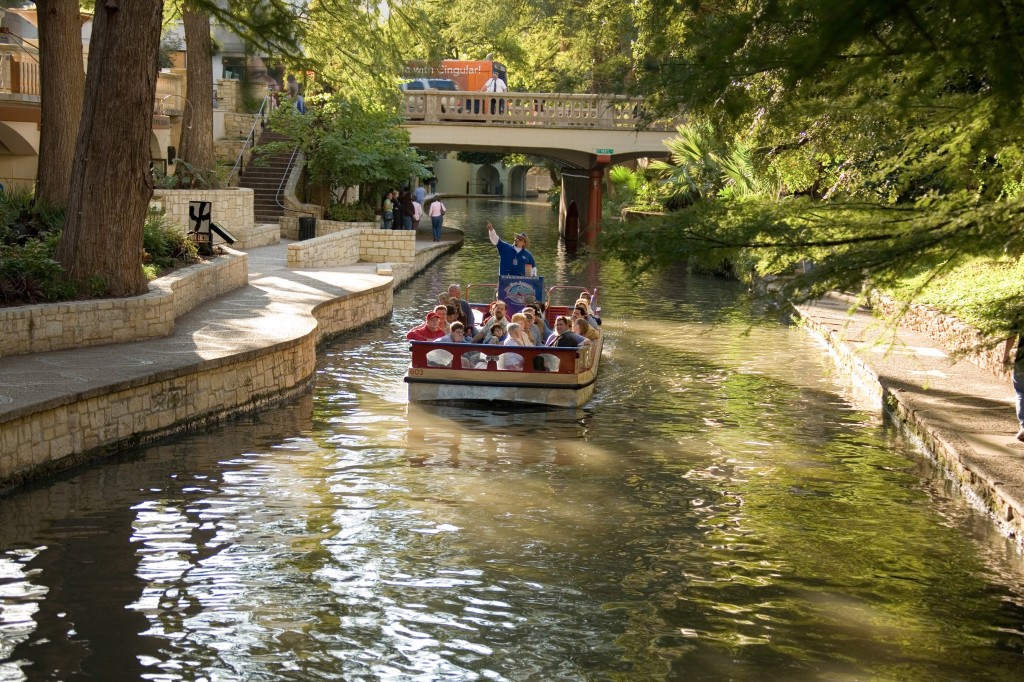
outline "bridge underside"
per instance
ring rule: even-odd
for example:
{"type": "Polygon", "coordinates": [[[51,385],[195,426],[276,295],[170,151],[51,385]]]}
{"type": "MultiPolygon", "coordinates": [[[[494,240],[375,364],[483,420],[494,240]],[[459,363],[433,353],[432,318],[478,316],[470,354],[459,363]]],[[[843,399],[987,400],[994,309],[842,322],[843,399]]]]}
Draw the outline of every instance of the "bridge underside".
{"type": "Polygon", "coordinates": [[[554,128],[525,125],[469,125],[457,123],[418,123],[411,121],[405,125],[410,132],[411,144],[419,148],[437,151],[470,151],[506,154],[519,153],[553,160],[562,167],[562,195],[559,216],[559,231],[569,243],[579,239],[592,242],[600,228],[601,216],[601,191],[604,168],[611,164],[644,157],[664,157],[669,155],[663,141],[672,135],[664,131],[638,131],[630,129],[600,129],[585,127],[554,128]]]}
{"type": "Polygon", "coordinates": [[[637,131],[629,129],[604,130],[592,128],[544,128],[537,126],[468,125],[457,123],[418,123],[411,121],[404,126],[410,131],[411,144],[419,148],[440,151],[472,151],[502,153],[520,153],[550,159],[567,168],[590,169],[598,164],[598,151],[611,150],[603,163],[615,163],[643,157],[665,157],[668,153],[663,141],[673,135],[664,131],[637,131]]]}

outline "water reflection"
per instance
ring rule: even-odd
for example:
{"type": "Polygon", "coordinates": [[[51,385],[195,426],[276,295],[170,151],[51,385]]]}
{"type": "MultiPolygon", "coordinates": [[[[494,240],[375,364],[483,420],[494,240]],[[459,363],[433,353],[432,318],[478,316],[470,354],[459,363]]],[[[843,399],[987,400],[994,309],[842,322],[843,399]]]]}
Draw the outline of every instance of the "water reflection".
{"type": "Polygon", "coordinates": [[[654,680],[1017,679],[1024,660],[1021,561],[984,518],[950,495],[940,474],[876,414],[858,410],[830,376],[830,361],[802,333],[756,314],[733,284],[669,272],[632,285],[614,265],[600,267],[607,353],[594,399],[584,409],[559,411],[407,405],[401,379],[408,357],[402,334],[449,283],[492,279],[497,262],[482,223],[529,231],[542,273],[574,282],[590,276],[561,257],[542,208],[489,203],[477,206],[452,201],[448,215],[467,226],[467,246],[397,292],[393,317],[340,339],[321,355],[315,393],[287,406],[122,456],[0,500],[0,679],[309,680],[654,680]]]}

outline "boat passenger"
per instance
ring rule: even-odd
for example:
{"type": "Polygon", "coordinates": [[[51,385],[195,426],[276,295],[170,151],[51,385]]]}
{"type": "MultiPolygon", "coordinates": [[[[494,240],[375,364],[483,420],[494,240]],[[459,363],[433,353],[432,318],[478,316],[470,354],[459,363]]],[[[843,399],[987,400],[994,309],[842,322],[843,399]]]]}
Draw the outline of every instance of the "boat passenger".
{"type": "Polygon", "coordinates": [[[495,301],[491,304],[489,314],[485,316],[480,328],[473,338],[473,343],[478,343],[487,342],[484,340],[488,335],[492,321],[501,325],[503,329],[507,328],[508,322],[506,318],[507,307],[504,301],[495,301]]]}
{"type": "Polygon", "coordinates": [[[507,336],[507,327],[499,323],[496,322],[487,329],[487,334],[482,343],[499,345],[503,344],[505,339],[507,336]]]}
{"type": "MultiPolygon", "coordinates": [[[[522,318],[522,315],[518,314],[513,316],[513,321],[508,325],[507,336],[503,343],[506,346],[526,346],[531,345],[532,341],[519,322],[514,320],[518,317],[522,318]]],[[[524,366],[524,357],[515,353],[504,353],[499,357],[498,366],[498,370],[503,370],[522,371],[524,366]]]]}
{"type": "MultiPolygon", "coordinates": [[[[426,355],[428,366],[439,367],[451,367],[454,355],[445,349],[438,348],[430,351],[426,355]]],[[[466,343],[465,332],[464,326],[460,322],[456,321],[451,324],[450,333],[435,340],[439,343],[466,343]]],[[[473,362],[472,358],[467,359],[466,355],[476,355],[467,353],[462,356],[461,366],[466,367],[471,367],[473,362]]]]}
{"type": "Polygon", "coordinates": [[[587,320],[594,328],[601,324],[601,320],[594,313],[588,297],[582,295],[573,306],[583,308],[584,315],[587,320]]]}
{"type": "Polygon", "coordinates": [[[569,318],[565,316],[558,316],[555,321],[555,330],[547,340],[545,345],[559,347],[577,347],[585,343],[590,343],[590,341],[584,337],[573,332],[569,318]]]}
{"type": "Polygon", "coordinates": [[[460,322],[456,321],[451,323],[450,333],[436,340],[441,343],[468,343],[465,334],[465,326],[460,322]]]}
{"type": "Polygon", "coordinates": [[[543,345],[544,337],[540,327],[537,323],[537,314],[534,308],[528,307],[523,310],[522,314],[525,319],[524,328],[531,341],[529,345],[539,346],[543,345]]]}
{"type": "Polygon", "coordinates": [[[447,305],[439,304],[434,307],[433,312],[437,314],[441,321],[441,328],[444,335],[450,332],[450,326],[447,317],[447,305]]]}
{"type": "Polygon", "coordinates": [[[407,339],[417,341],[433,341],[445,335],[445,333],[441,327],[441,317],[436,312],[432,311],[427,315],[424,323],[414,328],[407,333],[407,339]]]}
{"type": "Polygon", "coordinates": [[[590,323],[584,307],[581,305],[574,308],[571,318],[573,326],[578,322],[582,322],[581,327],[582,331],[576,332],[595,342],[600,336],[600,332],[590,323]]]}
{"type": "Polygon", "coordinates": [[[573,332],[587,339],[592,342],[596,342],[600,337],[600,332],[590,325],[584,317],[573,319],[572,326],[573,332]]]}
{"type": "Polygon", "coordinates": [[[526,232],[520,232],[515,235],[513,245],[500,239],[492,224],[488,221],[487,225],[488,233],[491,243],[496,246],[499,256],[499,277],[506,276],[536,276],[536,264],[533,256],[527,249],[529,242],[526,232]]]}
{"type": "Polygon", "coordinates": [[[448,302],[458,306],[460,310],[460,319],[467,328],[467,334],[471,339],[473,335],[473,329],[476,324],[472,308],[467,300],[464,300],[461,295],[461,287],[457,284],[451,284],[448,288],[448,294],[449,300],[448,302]]]}

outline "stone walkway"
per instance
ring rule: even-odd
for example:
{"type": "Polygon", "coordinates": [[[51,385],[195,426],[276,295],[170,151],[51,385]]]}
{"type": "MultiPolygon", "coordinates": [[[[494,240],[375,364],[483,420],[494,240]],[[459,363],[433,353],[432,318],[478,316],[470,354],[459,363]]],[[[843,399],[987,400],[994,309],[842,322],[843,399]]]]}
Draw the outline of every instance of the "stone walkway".
{"type": "MultiPolygon", "coordinates": [[[[50,453],[88,450],[90,458],[114,449],[109,436],[92,437],[94,432],[117,428],[107,410],[101,425],[87,415],[101,413],[93,408],[82,408],[87,402],[108,399],[114,393],[129,395],[132,388],[148,397],[175,380],[189,401],[195,392],[210,393],[194,377],[219,371],[233,363],[247,363],[258,370],[270,361],[261,357],[311,335],[318,324],[313,312],[319,305],[371,291],[386,291],[395,279],[389,274],[378,274],[378,264],[360,263],[330,269],[294,270],[287,268],[288,241],[248,251],[249,284],[199,306],[176,320],[172,335],[143,341],[0,358],[0,474],[0,489],[70,466],[87,457],[44,456],[51,461],[39,467],[39,453],[26,453],[47,439],[66,440],[50,453]],[[103,452],[87,445],[100,442],[103,452]],[[30,429],[31,442],[24,437],[30,429]]],[[[461,232],[446,232],[441,243],[433,243],[429,231],[416,235],[417,263],[424,264],[461,244],[461,232]]],[[[360,326],[390,311],[390,296],[387,292],[387,310],[365,310],[366,319],[358,319],[363,310],[345,311],[344,327],[360,326]]],[[[150,422],[140,429],[136,407],[125,405],[124,410],[115,410],[114,418],[135,416],[134,431],[150,431],[150,422]]],[[[173,431],[174,412],[158,421],[161,433],[173,431]]],[[[203,409],[210,420],[219,408],[214,397],[203,409]]],[[[143,410],[154,413],[160,406],[146,402],[143,410]]],[[[415,266],[405,266],[404,276],[412,276],[415,266]]],[[[131,440],[146,440],[145,435],[137,433],[131,440]]],[[[124,424],[116,440],[124,441],[124,424]]],[[[285,360],[295,365],[309,363],[285,360]]]]}
{"type": "Polygon", "coordinates": [[[1014,439],[1019,425],[1015,415],[1015,395],[1009,380],[1000,378],[966,360],[956,361],[930,337],[900,327],[895,334],[868,311],[859,308],[850,314],[848,301],[837,297],[828,297],[797,309],[807,328],[830,346],[840,362],[876,405],[882,405],[928,448],[968,497],[991,514],[1000,530],[1014,539],[1020,549],[1024,549],[1024,444],[1014,439]]]}

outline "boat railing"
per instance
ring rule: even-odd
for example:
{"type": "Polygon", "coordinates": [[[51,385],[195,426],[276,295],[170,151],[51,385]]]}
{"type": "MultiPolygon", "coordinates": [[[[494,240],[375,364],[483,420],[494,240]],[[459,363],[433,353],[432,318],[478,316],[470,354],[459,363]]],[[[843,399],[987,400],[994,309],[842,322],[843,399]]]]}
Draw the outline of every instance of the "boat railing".
{"type": "Polygon", "coordinates": [[[546,374],[578,374],[592,366],[595,346],[587,345],[574,348],[538,346],[507,346],[491,344],[478,344],[419,341],[411,341],[411,374],[421,373],[425,369],[441,369],[461,371],[472,373],[497,372],[516,372],[546,374]]]}

